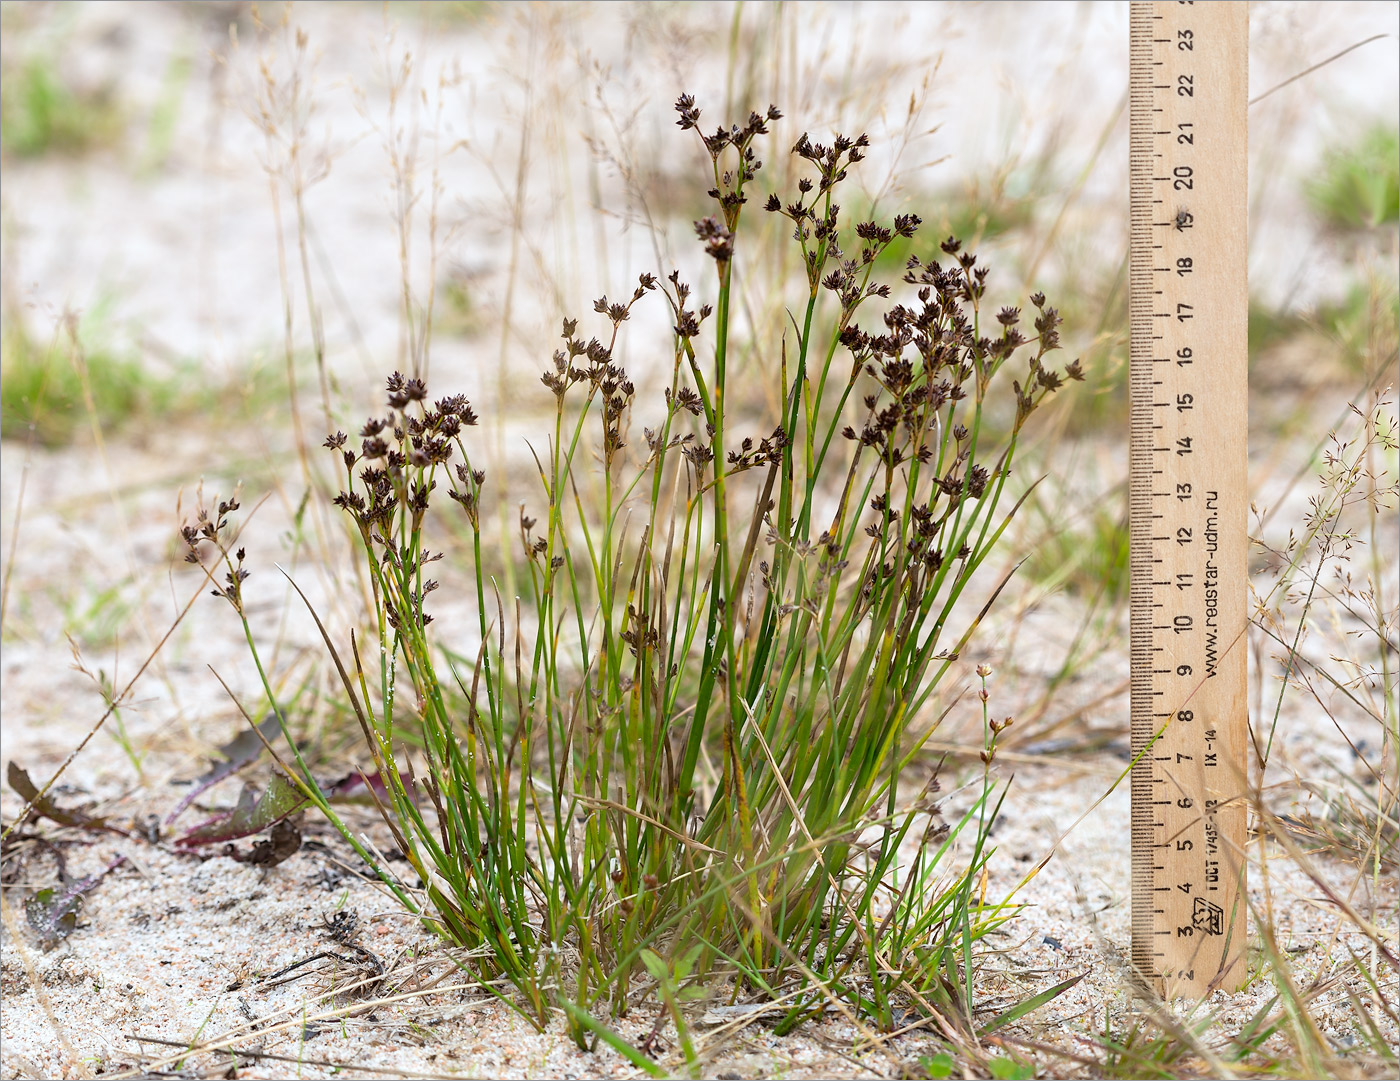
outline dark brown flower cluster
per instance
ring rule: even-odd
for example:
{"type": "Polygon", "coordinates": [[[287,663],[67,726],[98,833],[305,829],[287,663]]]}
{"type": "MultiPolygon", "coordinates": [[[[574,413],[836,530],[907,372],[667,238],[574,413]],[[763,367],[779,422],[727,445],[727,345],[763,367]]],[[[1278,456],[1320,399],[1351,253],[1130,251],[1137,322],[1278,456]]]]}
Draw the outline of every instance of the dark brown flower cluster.
{"type": "MultiPolygon", "coordinates": [[[[774,106],[770,105],[764,116],[752,111],[744,126],[732,125],[728,130],[720,126],[712,136],[701,136],[712,157],[717,159],[726,147],[733,146],[742,148],[747,146],[756,135],[768,133],[767,123],[781,119],[782,113],[774,106]]],[[[680,118],[676,124],[684,130],[697,129],[701,110],[696,107],[694,97],[688,94],[681,94],[674,106],[680,118]]]]}
{"type": "Polygon", "coordinates": [[[211,594],[226,599],[241,616],[243,609],[241,586],[251,573],[243,567],[246,550],[240,546],[230,561],[223,535],[229,527],[228,516],[239,509],[240,505],[235,496],[226,501],[217,501],[215,514],[211,515],[201,501],[197,508],[195,523],[182,525],[181,538],[186,547],[185,561],[194,564],[202,564],[202,549],[207,545],[217,550],[228,566],[223,587],[216,585],[211,594]]]}
{"type": "Polygon", "coordinates": [[[687,307],[691,287],[680,279],[679,271],[673,271],[668,277],[673,289],[666,294],[675,315],[674,334],[683,342],[693,339],[699,335],[701,325],[713,312],[712,306],[704,303],[697,312],[687,307]]]}
{"type": "Polygon", "coordinates": [[[655,651],[662,645],[661,631],[654,622],[648,618],[630,602],[627,606],[624,628],[619,632],[619,637],[628,647],[633,656],[640,656],[642,652],[649,650],[655,651]]]}
{"type": "MultiPolygon", "coordinates": [[[[889,396],[889,402],[877,408],[879,395],[865,397],[869,417],[858,433],[849,425],[843,434],[879,451],[895,465],[911,453],[927,461],[927,447],[894,438],[900,429],[910,436],[918,432],[930,406],[934,410],[967,397],[970,390],[983,395],[994,372],[1020,348],[1032,345],[1026,389],[1017,381],[1012,384],[1018,401],[1016,431],[1044,397],[1066,381],[1084,378],[1078,360],[1067,365],[1062,375],[1044,366],[1044,355],[1059,347],[1060,317],[1039,292],[1030,298],[1037,311],[1034,337],[1020,331],[1020,309],[1004,306],[995,317],[1001,333],[991,338],[976,332],[976,308],[984,293],[988,269],[951,237],[940,245],[944,253],[955,256],[955,263],[946,268],[936,261],[926,263],[912,256],[903,280],[918,287],[916,306],[896,305],[884,315],[885,334],[870,335],[851,322],[840,335],[856,366],[863,368],[889,396]],[[917,354],[917,366],[908,354],[917,354]]],[[[968,474],[967,493],[979,496],[985,487],[975,472],[968,474]]]]}
{"type": "Polygon", "coordinates": [[[577,326],[577,319],[565,319],[561,335],[565,339],[566,349],[556,351],[553,356],[554,371],[545,371],[541,376],[541,382],[553,392],[560,404],[569,390],[574,384],[585,383],[596,385],[611,362],[611,351],[595,337],[586,343],[574,337],[577,326]],[[576,363],[582,358],[582,363],[576,363]]]}
{"type": "MultiPolygon", "coordinates": [[[[564,319],[561,335],[565,343],[564,349],[555,351],[553,358],[553,370],[541,374],[541,382],[553,392],[561,406],[570,388],[578,384],[586,384],[590,398],[601,391],[605,413],[619,419],[623,409],[635,390],[624,369],[612,361],[612,345],[606,346],[595,337],[585,342],[577,336],[578,319],[564,319]]],[[[619,326],[630,317],[631,308],[644,296],[658,286],[654,275],[645,272],[639,278],[638,285],[627,304],[612,302],[605,295],[594,302],[595,311],[608,317],[613,325],[614,341],[619,326]]]]}
{"type": "MultiPolygon", "coordinates": [[[[543,373],[540,381],[554,393],[560,410],[570,389],[579,384],[586,386],[589,401],[598,396],[601,402],[603,425],[603,447],[606,465],[611,468],[617,455],[626,445],[623,436],[628,409],[635,393],[635,387],[624,368],[612,359],[612,347],[594,338],[586,342],[577,336],[577,319],[565,319],[562,325],[563,349],[555,351],[552,369],[543,373]]],[[[614,342],[619,325],[628,319],[633,305],[658,285],[651,274],[642,274],[630,300],[625,304],[610,302],[605,295],[594,302],[594,310],[612,321],[614,342]]]]}
{"type": "MultiPolygon", "coordinates": [[[[342,431],[328,437],[322,445],[339,453],[346,475],[346,487],[332,501],[353,518],[368,550],[379,552],[379,560],[403,581],[416,578],[423,565],[442,557],[418,548],[418,534],[437,486],[436,472],[458,456],[467,457],[460,440],[464,428],[478,425],[478,417],[465,395],[451,395],[429,404],[425,381],[394,372],[386,382],[387,415],[368,418],[359,431],[359,450],[348,447],[349,437],[342,431]]],[[[448,478],[450,498],[462,506],[474,528],[479,524],[479,496],[486,474],[458,461],[448,478]]],[[[392,596],[384,598],[391,625],[401,628],[406,606],[420,627],[432,621],[422,610],[423,597],[437,587],[432,580],[403,590],[398,604],[392,596]]]]}
{"type": "Polygon", "coordinates": [[[657,288],[657,280],[654,275],[646,272],[639,275],[638,284],[627,304],[609,301],[606,295],[593,302],[595,312],[606,315],[613,324],[615,328],[628,319],[632,307],[647,293],[657,288]]]}
{"type": "MultiPolygon", "coordinates": [[[[745,184],[761,170],[763,162],[757,157],[753,144],[755,138],[768,132],[768,123],[781,119],[782,113],[771,104],[764,115],[752,111],[744,124],[717,128],[713,134],[700,136],[714,168],[717,183],[706,193],[720,205],[720,219],[707,218],[695,223],[697,232],[707,251],[723,268],[733,257],[733,236],[742,206],[748,201],[744,191],[745,184]],[[730,148],[738,159],[728,168],[721,169],[721,160],[730,148]]],[[[684,130],[698,130],[700,112],[690,94],[682,94],[674,104],[679,117],[677,124],[684,130]]]]}
{"type": "MultiPolygon", "coordinates": [[[[545,538],[532,536],[532,531],[536,523],[536,519],[526,514],[522,505],[519,518],[522,542],[527,558],[534,560],[546,554],[549,549],[549,541],[545,538]]],[[[563,564],[564,560],[562,556],[555,556],[552,561],[552,565],[557,568],[563,564]]]]}
{"type": "Polygon", "coordinates": [[[697,487],[701,483],[704,473],[714,459],[714,453],[710,445],[697,441],[686,443],[682,450],[683,455],[695,473],[697,487]]]}
{"type": "MultiPolygon", "coordinates": [[[[803,133],[793,148],[793,153],[807,160],[817,167],[819,172],[818,194],[823,194],[846,178],[846,169],[864,159],[864,151],[869,145],[869,137],[864,133],[854,139],[838,134],[830,147],[812,143],[807,133],[803,133]]],[[[798,190],[804,190],[800,181],[798,190]]]]}
{"type": "MultiPolygon", "coordinates": [[[[1022,348],[1029,348],[1025,385],[1012,381],[1016,402],[1015,433],[1045,397],[1070,380],[1084,378],[1077,360],[1058,373],[1045,366],[1044,357],[1059,346],[1060,315],[1038,293],[1029,298],[1036,311],[1034,336],[1021,331],[1021,309],[1003,306],[994,316],[998,333],[990,336],[979,333],[978,309],[990,272],[951,237],[940,245],[944,254],[954,257],[948,266],[911,257],[903,280],[917,287],[917,304],[897,304],[883,315],[883,333],[870,335],[852,322],[843,329],[840,340],[853,356],[853,370],[873,380],[880,390],[863,397],[868,417],[861,427],[846,426],[843,435],[878,454],[890,468],[912,459],[927,463],[941,444],[944,464],[928,499],[911,506],[909,529],[897,528],[898,510],[879,494],[869,504],[876,517],[865,530],[871,538],[903,537],[905,559],[887,559],[873,566],[862,586],[865,596],[874,596],[883,578],[905,575],[897,587],[906,598],[918,598],[932,583],[949,558],[938,542],[945,524],[965,499],[980,500],[1004,477],[1007,459],[1003,454],[994,465],[972,461],[972,435],[949,406],[972,396],[980,403],[995,372],[1022,348]],[[952,425],[945,437],[942,425],[952,425]]],[[[966,560],[971,552],[961,543],[952,558],[966,560]]]]}
{"type": "Polygon", "coordinates": [[[888,285],[868,283],[868,269],[896,237],[912,238],[922,221],[916,214],[897,215],[892,226],[883,226],[874,221],[858,222],[855,232],[862,245],[857,256],[848,259],[839,238],[841,206],[827,199],[831,192],[846,177],[848,168],[862,160],[870,139],[864,134],[853,139],[839,134],[830,146],[812,143],[808,134],[803,132],[792,152],[817,166],[817,179],[803,178],[798,182],[799,198],[785,206],[777,194],[770,195],[764,209],[787,216],[794,223],[793,236],[802,246],[810,290],[815,294],[818,284],[839,296],[844,320],[866,296],[889,296],[888,285]],[[824,274],[825,268],[833,263],[836,269],[824,274]]]}
{"type": "Polygon", "coordinates": [[[673,393],[669,387],[665,389],[665,399],[668,409],[674,413],[683,410],[697,417],[703,410],[703,402],[699,395],[690,387],[682,385],[673,393]]]}
{"type": "Polygon", "coordinates": [[[783,456],[782,452],[789,442],[787,434],[783,427],[777,426],[769,437],[762,438],[756,446],[752,437],[744,437],[738,450],[730,451],[727,456],[727,461],[731,468],[730,473],[737,473],[760,465],[781,463],[783,456]]]}
{"type": "Polygon", "coordinates": [[[701,241],[707,254],[720,264],[727,264],[732,260],[734,253],[734,232],[715,217],[707,217],[694,223],[696,235],[701,241]]]}

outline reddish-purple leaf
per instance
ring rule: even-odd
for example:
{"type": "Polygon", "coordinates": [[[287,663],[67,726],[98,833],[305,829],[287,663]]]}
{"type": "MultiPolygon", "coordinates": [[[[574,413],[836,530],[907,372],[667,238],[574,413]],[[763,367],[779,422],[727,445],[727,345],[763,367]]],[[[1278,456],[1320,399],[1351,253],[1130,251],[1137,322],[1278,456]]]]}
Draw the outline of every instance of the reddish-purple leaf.
{"type": "Polygon", "coordinates": [[[276,715],[270,713],[257,727],[259,732],[247,727],[235,739],[219,748],[225,760],[213,763],[213,768],[191,782],[191,790],[169,814],[164,821],[168,827],[200,794],[257,759],[264,749],[264,738],[269,742],[281,733],[281,724],[276,715]]]}
{"type": "Polygon", "coordinates": [[[298,788],[278,770],[274,769],[261,796],[255,796],[253,789],[245,787],[234,810],[214,816],[177,839],[174,843],[184,846],[194,846],[235,840],[261,832],[304,807],[308,801],[298,788]]]}
{"type": "MultiPolygon", "coordinates": [[[[324,789],[328,798],[338,801],[373,801],[368,792],[362,796],[356,795],[358,789],[362,787],[372,792],[379,803],[385,806],[390,805],[392,799],[383,776],[377,771],[371,772],[355,770],[342,779],[324,789]]],[[[399,775],[400,782],[404,789],[411,794],[413,790],[412,776],[408,773],[401,771],[399,775]]]]}

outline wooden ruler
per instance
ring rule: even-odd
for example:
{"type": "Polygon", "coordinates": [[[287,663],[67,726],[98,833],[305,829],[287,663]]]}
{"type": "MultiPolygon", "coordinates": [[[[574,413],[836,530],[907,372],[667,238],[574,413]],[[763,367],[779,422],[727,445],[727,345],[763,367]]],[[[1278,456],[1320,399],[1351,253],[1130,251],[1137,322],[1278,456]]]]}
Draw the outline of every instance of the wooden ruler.
{"type": "Polygon", "coordinates": [[[1132,963],[1144,985],[1169,998],[1238,989],[1245,980],[1246,715],[1247,440],[1247,3],[1134,2],[1130,6],[1131,397],[1130,492],[1132,814],[1132,963]]]}

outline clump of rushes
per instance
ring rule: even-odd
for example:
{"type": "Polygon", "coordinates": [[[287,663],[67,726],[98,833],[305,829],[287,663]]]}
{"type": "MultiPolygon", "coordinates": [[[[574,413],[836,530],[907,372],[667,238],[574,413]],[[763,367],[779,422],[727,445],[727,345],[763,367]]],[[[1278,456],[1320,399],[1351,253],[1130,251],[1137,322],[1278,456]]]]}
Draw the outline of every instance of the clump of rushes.
{"type": "MultiPolygon", "coordinates": [[[[537,460],[544,504],[518,522],[528,573],[520,612],[489,601],[481,555],[485,475],[472,467],[466,432],[477,420],[464,397],[430,402],[423,382],[392,376],[385,415],[327,441],[346,475],[337,503],[348,515],[369,568],[378,643],[368,658],[353,644],[347,662],[325,636],[386,792],[383,817],[424,886],[410,891],[374,861],[380,874],[449,940],[471,948],[485,979],[504,975],[521,991],[521,1010],[542,1026],[552,1006],[564,1006],[582,1043],[602,1002],[622,1013],[648,961],[684,958],[688,981],[732,979],[735,994],[787,995],[785,1031],[830,1002],[889,1027],[900,1001],[928,1011],[949,1041],[972,1044],[972,946],[1013,911],[984,895],[996,785],[988,781],[955,823],[941,819],[936,768],[911,803],[899,802],[899,781],[933,728],[926,707],[978,620],[951,628],[955,606],[1000,539],[1011,514],[999,510],[1023,424],[1079,365],[1052,371],[1044,358],[1059,345],[1059,315],[1036,293],[1031,313],[986,307],[988,269],[950,237],[939,260],[910,259],[899,290],[873,277],[882,250],[919,229],[917,215],[847,224],[834,196],[869,144],[865,135],[817,145],[804,133],[792,150],[811,167],[790,201],[770,196],[765,210],[788,218],[808,288],[776,372],[782,412],[765,432],[738,432],[728,404],[732,284],[759,171],[758,141],[781,116],[772,109],[702,137],[717,214],[695,224],[715,274],[706,290],[645,273],[627,301],[598,299],[599,337],[569,319],[542,381],[555,400],[552,439],[537,460]],[[441,485],[458,505],[471,535],[480,642],[475,664],[456,664],[430,642],[424,600],[433,589],[423,525],[441,485]],[[637,439],[637,390],[614,354],[623,325],[655,293],[669,305],[675,334],[670,385],[637,439]],[[408,712],[422,728],[422,750],[411,762],[395,739],[395,718],[408,712]],[[919,840],[913,866],[901,865],[901,843],[919,840]]],[[[700,112],[688,95],[676,102],[682,129],[698,131],[700,112]]]]}

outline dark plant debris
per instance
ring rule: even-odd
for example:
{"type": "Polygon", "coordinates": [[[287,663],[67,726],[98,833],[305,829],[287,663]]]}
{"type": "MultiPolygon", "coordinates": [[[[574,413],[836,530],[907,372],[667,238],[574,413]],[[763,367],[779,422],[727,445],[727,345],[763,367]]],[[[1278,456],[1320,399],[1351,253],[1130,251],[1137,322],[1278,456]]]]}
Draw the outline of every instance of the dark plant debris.
{"type": "Polygon", "coordinates": [[[246,855],[237,852],[232,844],[226,846],[225,854],[238,861],[256,866],[271,867],[281,863],[299,851],[302,841],[301,833],[294,819],[287,818],[275,823],[267,838],[255,842],[250,853],[246,855]]]}
{"type": "MultiPolygon", "coordinates": [[[[356,942],[361,930],[358,913],[354,909],[338,911],[330,918],[322,919],[325,936],[348,953],[339,952],[335,949],[322,950],[273,972],[262,978],[262,982],[292,982],[321,969],[315,969],[292,976],[288,975],[318,960],[330,959],[345,964],[356,966],[375,976],[383,976],[386,970],[382,960],[371,951],[356,942]]],[[[380,981],[372,981],[359,989],[360,994],[367,994],[380,981]]]]}
{"type": "Polygon", "coordinates": [[[125,855],[118,855],[111,860],[102,871],[71,882],[61,882],[56,886],[42,889],[26,901],[25,908],[28,923],[38,933],[44,950],[52,949],[75,930],[83,896],[94,888],[110,872],[126,861],[125,855]]]}

